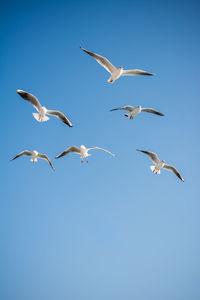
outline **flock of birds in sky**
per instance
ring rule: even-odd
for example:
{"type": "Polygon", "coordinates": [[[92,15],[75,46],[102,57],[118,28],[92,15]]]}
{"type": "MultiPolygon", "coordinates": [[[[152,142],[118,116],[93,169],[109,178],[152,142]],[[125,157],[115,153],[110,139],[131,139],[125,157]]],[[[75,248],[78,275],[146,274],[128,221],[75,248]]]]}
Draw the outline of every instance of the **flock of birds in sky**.
{"type": "MultiPolygon", "coordinates": [[[[54,110],[49,110],[45,107],[41,105],[37,98],[33,95],[25,91],[21,90],[17,90],[17,93],[25,100],[29,102],[34,106],[38,113],[33,113],[34,118],[39,122],[49,121],[49,117],[47,115],[56,117],[64,123],[70,127],[72,127],[72,123],[70,121],[62,112],[54,110]]],[[[85,52],[91,56],[112,75],[109,77],[108,82],[112,83],[118,79],[122,76],[126,76],[143,75],[153,76],[154,74],[141,70],[137,69],[125,70],[121,67],[117,68],[112,65],[106,58],[82,48],[81,49],[85,52]]],[[[155,165],[150,167],[152,171],[156,174],[160,174],[160,169],[163,168],[172,172],[179,178],[183,181],[185,181],[175,167],[166,164],[164,160],[160,161],[156,153],[137,149],[137,151],[147,154],[154,164],[155,165]]],[[[81,156],[82,163],[86,157],[88,163],[88,158],[91,154],[88,153],[90,150],[97,149],[105,152],[115,157],[115,154],[105,149],[98,147],[93,147],[87,148],[83,145],[79,146],[81,147],[72,146],[67,149],[60,154],[56,156],[56,160],[57,159],[64,156],[70,153],[75,153],[81,156]]],[[[112,109],[111,111],[122,110],[129,112],[123,115],[131,119],[132,119],[141,112],[145,112],[155,114],[161,116],[165,115],[154,109],[150,108],[144,108],[140,106],[136,107],[130,106],[126,106],[112,109]]],[[[50,160],[46,154],[39,154],[36,150],[32,151],[25,150],[20,153],[10,160],[14,160],[19,157],[24,155],[31,157],[31,162],[37,162],[37,158],[45,159],[50,165],[53,170],[55,170],[50,160]]]]}

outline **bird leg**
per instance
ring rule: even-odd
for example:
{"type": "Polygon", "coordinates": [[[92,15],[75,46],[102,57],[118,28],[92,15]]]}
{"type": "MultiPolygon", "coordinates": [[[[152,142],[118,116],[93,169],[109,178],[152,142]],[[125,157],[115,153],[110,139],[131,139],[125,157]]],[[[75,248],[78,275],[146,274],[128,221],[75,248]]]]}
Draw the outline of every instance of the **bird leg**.
{"type": "Polygon", "coordinates": [[[81,160],[81,164],[82,163],[85,161],[81,160]]]}
{"type": "Polygon", "coordinates": [[[87,158],[87,162],[88,164],[88,160],[87,158]]]}

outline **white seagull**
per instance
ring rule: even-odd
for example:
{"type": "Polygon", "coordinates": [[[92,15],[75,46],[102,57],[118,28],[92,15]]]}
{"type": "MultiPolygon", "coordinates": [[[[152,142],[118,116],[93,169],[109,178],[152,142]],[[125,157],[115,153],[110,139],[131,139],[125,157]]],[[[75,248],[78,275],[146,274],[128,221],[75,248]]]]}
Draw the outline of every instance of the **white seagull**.
{"type": "Polygon", "coordinates": [[[150,169],[156,174],[160,174],[160,169],[163,168],[168,170],[172,172],[184,182],[184,180],[180,174],[175,167],[171,166],[172,165],[167,165],[164,160],[160,161],[157,155],[157,154],[143,150],[136,149],[136,150],[144,153],[147,154],[152,161],[155,165],[156,166],[150,166],[150,169]]]}
{"type": "Polygon", "coordinates": [[[32,163],[37,162],[37,158],[45,159],[50,165],[53,170],[55,170],[50,160],[47,155],[38,153],[36,150],[32,151],[24,150],[26,151],[23,151],[11,159],[11,161],[14,160],[19,157],[25,155],[25,156],[29,156],[32,157],[30,161],[34,162],[32,163]]]}
{"type": "Polygon", "coordinates": [[[123,67],[116,68],[104,57],[89,51],[81,47],[80,47],[82,50],[91,56],[102,66],[111,74],[111,76],[108,80],[108,82],[112,83],[116,80],[121,76],[140,75],[147,75],[152,76],[155,74],[149,73],[149,72],[137,69],[128,70],[124,70],[123,67]]]}
{"type": "Polygon", "coordinates": [[[124,116],[129,117],[131,119],[132,119],[137,115],[142,112],[146,112],[154,114],[161,116],[163,116],[165,115],[151,108],[143,108],[140,106],[134,107],[129,105],[127,106],[121,107],[109,110],[111,111],[122,110],[129,111],[129,113],[128,114],[124,114],[124,116]]]}
{"type": "MultiPolygon", "coordinates": [[[[56,158],[56,159],[64,156],[70,153],[74,153],[73,152],[78,154],[81,155],[81,161],[83,164],[83,159],[88,157],[92,155],[87,153],[89,152],[88,151],[95,149],[101,150],[108,153],[109,154],[113,156],[115,156],[116,155],[107,150],[103,149],[99,147],[93,147],[87,148],[83,145],[79,146],[81,147],[73,146],[72,146],[67,149],[63,152],[54,158],[56,158]]],[[[87,161],[88,163],[88,158],[87,161]]]]}
{"type": "Polygon", "coordinates": [[[43,122],[49,120],[49,117],[46,116],[46,114],[55,116],[70,127],[72,127],[72,125],[70,121],[68,120],[64,114],[58,111],[52,110],[47,110],[47,108],[41,105],[37,98],[33,95],[25,91],[18,89],[17,92],[21,97],[31,103],[35,108],[38,112],[39,113],[33,113],[33,115],[36,120],[40,122],[43,122]]]}

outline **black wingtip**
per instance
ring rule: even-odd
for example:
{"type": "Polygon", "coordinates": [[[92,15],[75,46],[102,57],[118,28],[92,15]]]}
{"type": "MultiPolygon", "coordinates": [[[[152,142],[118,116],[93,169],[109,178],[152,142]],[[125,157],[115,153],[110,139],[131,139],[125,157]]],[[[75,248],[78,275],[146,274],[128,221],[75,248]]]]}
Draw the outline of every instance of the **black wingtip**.
{"type": "Polygon", "coordinates": [[[71,128],[72,126],[73,128],[73,125],[66,122],[65,123],[66,125],[71,128]]]}
{"type": "Polygon", "coordinates": [[[166,116],[162,113],[158,112],[157,115],[162,116],[166,116]]]}
{"type": "Polygon", "coordinates": [[[17,94],[21,95],[22,91],[23,90],[18,89],[16,90],[17,94]]]}

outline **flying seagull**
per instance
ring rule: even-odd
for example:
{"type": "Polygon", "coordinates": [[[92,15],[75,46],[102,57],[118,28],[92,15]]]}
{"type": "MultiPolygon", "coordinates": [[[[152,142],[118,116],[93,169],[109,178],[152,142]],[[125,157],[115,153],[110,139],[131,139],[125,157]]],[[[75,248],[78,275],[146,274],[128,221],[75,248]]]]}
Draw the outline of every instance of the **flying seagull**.
{"type": "Polygon", "coordinates": [[[134,107],[129,105],[127,106],[121,107],[109,110],[111,111],[122,110],[129,111],[129,113],[128,114],[124,114],[124,116],[129,117],[131,119],[132,119],[137,115],[142,112],[146,112],[154,114],[161,116],[163,116],[165,115],[151,108],[143,108],[140,106],[134,107]]]}
{"type": "Polygon", "coordinates": [[[156,166],[150,166],[151,170],[156,174],[160,174],[160,169],[163,168],[168,170],[172,172],[177,176],[184,182],[184,180],[180,174],[175,167],[165,164],[165,162],[164,160],[160,161],[157,155],[157,154],[143,150],[136,149],[136,150],[144,153],[147,154],[152,161],[155,165],[156,166]]]}
{"type": "Polygon", "coordinates": [[[101,65],[111,74],[111,76],[108,80],[108,82],[112,83],[116,80],[121,76],[140,75],[146,75],[153,76],[154,74],[141,70],[137,69],[128,70],[124,70],[123,67],[116,68],[104,57],[89,51],[81,47],[80,47],[82,50],[91,56],[101,65]]]}
{"type": "MultiPolygon", "coordinates": [[[[103,149],[99,147],[93,147],[87,148],[83,145],[79,146],[81,147],[73,146],[72,146],[67,149],[63,152],[54,158],[56,158],[56,159],[64,156],[70,153],[74,153],[73,152],[78,154],[81,155],[81,161],[83,164],[83,159],[88,157],[92,155],[87,153],[89,152],[88,151],[95,149],[101,150],[108,153],[109,154],[113,156],[115,156],[116,155],[107,150],[103,149]]],[[[87,161],[88,163],[88,158],[87,161]]]]}
{"type": "Polygon", "coordinates": [[[45,159],[50,165],[53,170],[55,170],[50,160],[47,155],[38,153],[36,150],[32,151],[24,150],[26,151],[23,151],[11,159],[11,161],[14,160],[19,157],[25,155],[25,156],[29,156],[32,157],[30,161],[34,162],[32,163],[37,162],[37,158],[45,159]]]}
{"type": "Polygon", "coordinates": [[[49,117],[46,116],[46,114],[55,116],[61,120],[64,123],[70,127],[72,127],[72,125],[71,123],[64,114],[58,111],[52,110],[47,110],[47,108],[41,105],[37,98],[33,95],[25,91],[21,90],[18,89],[17,92],[21,97],[31,103],[39,113],[33,113],[34,118],[38,121],[41,122],[43,122],[49,120],[49,117]]]}

